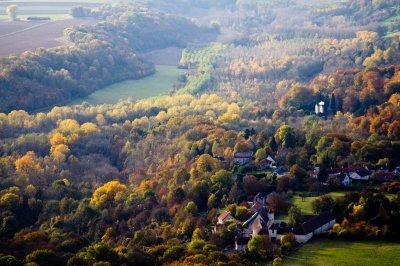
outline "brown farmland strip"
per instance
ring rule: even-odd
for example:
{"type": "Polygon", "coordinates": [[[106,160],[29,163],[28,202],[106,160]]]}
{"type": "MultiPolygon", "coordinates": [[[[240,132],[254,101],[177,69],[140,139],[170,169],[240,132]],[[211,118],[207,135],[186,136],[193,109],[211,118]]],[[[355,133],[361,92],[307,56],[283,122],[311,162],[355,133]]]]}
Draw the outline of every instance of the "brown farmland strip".
{"type": "Polygon", "coordinates": [[[13,22],[0,22],[0,36],[9,34],[2,38],[0,37],[0,56],[4,57],[13,54],[17,55],[28,50],[32,51],[40,47],[49,48],[61,45],[63,44],[56,39],[62,38],[64,29],[75,25],[88,24],[94,24],[98,22],[98,20],[79,19],[69,19],[65,20],[58,20],[45,23],[41,22],[25,22],[21,21],[13,22]],[[11,33],[16,32],[15,35],[11,33]]]}

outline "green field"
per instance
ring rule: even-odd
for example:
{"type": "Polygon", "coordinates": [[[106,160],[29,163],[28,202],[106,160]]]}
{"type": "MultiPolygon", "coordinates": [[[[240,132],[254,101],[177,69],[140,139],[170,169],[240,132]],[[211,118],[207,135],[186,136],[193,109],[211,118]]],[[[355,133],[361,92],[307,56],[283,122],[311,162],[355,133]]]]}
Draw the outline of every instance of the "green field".
{"type": "MultiPolygon", "coordinates": [[[[302,197],[299,195],[294,195],[291,203],[301,208],[302,214],[313,214],[312,207],[311,203],[316,199],[320,197],[319,196],[315,197],[305,197],[303,201],[302,197]]],[[[331,192],[327,194],[325,194],[334,198],[342,196],[344,196],[345,192],[331,192]]]]}
{"type": "Polygon", "coordinates": [[[321,265],[326,266],[353,266],[366,265],[371,266],[398,265],[400,258],[400,243],[369,241],[347,241],[323,239],[314,239],[300,248],[300,250],[293,254],[284,258],[284,265],[287,266],[291,265],[292,266],[298,265],[299,266],[317,266],[321,265]]]}
{"type": "Polygon", "coordinates": [[[110,103],[110,104],[117,103],[120,99],[124,100],[130,97],[135,100],[143,99],[167,94],[171,90],[179,75],[184,72],[184,71],[172,66],[165,66],[157,65],[155,74],[138,80],[129,80],[114,84],[97,91],[84,98],[78,99],[67,105],[73,105],[80,104],[83,102],[87,102],[91,104],[95,104],[110,103]]]}

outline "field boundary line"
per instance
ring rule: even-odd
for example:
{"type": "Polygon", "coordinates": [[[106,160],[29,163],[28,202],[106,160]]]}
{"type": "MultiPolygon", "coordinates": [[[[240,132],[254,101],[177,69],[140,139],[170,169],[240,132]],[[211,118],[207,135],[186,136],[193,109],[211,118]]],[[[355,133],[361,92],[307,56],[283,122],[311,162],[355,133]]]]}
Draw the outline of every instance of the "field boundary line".
{"type": "Polygon", "coordinates": [[[58,20],[51,20],[53,21],[46,22],[39,24],[31,26],[32,27],[25,28],[21,30],[16,31],[2,35],[0,35],[0,38],[8,37],[13,35],[28,31],[45,25],[49,25],[48,24],[56,22],[58,20]]]}

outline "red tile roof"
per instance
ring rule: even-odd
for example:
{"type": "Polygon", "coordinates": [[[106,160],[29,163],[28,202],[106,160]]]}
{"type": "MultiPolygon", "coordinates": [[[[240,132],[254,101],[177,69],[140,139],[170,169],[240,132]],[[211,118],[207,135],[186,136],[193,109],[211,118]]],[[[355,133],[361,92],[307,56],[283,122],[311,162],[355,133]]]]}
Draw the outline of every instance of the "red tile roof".
{"type": "Polygon", "coordinates": [[[224,220],[226,217],[230,215],[230,213],[226,211],[223,212],[223,213],[219,215],[218,220],[224,220]]]}

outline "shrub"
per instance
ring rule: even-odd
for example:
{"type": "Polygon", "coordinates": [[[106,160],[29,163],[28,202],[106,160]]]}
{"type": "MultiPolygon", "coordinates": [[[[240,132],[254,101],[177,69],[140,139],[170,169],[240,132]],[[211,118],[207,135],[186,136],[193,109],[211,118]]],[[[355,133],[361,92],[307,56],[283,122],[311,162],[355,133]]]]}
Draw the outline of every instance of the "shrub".
{"type": "Polygon", "coordinates": [[[67,252],[75,253],[82,248],[82,243],[78,240],[74,239],[70,239],[62,242],[60,247],[62,251],[67,252]]]}
{"type": "Polygon", "coordinates": [[[55,253],[51,250],[45,249],[41,249],[43,250],[36,250],[26,256],[26,261],[29,262],[44,263],[50,263],[48,262],[55,258],[55,253]]]}
{"type": "Polygon", "coordinates": [[[183,247],[179,245],[176,245],[169,248],[164,252],[163,259],[165,261],[169,261],[178,260],[183,256],[184,256],[185,251],[183,247]]]}
{"type": "Polygon", "coordinates": [[[9,266],[23,266],[23,263],[19,260],[17,259],[13,256],[10,255],[0,256],[0,265],[9,266]]]}

